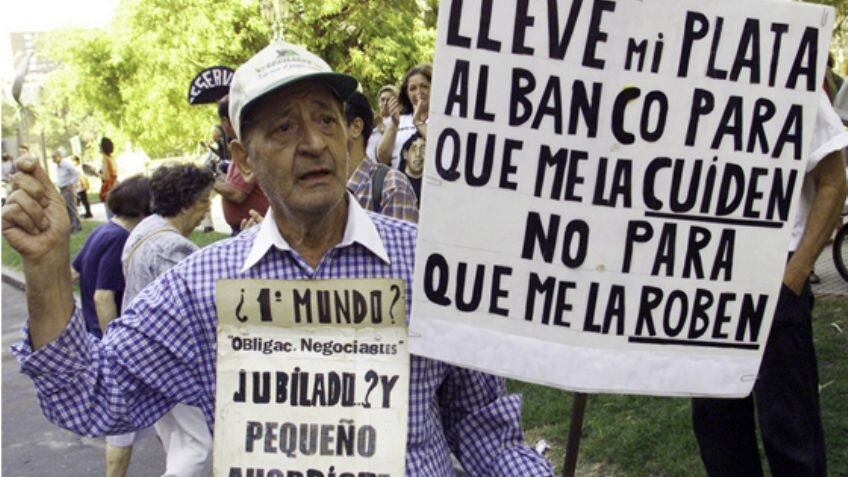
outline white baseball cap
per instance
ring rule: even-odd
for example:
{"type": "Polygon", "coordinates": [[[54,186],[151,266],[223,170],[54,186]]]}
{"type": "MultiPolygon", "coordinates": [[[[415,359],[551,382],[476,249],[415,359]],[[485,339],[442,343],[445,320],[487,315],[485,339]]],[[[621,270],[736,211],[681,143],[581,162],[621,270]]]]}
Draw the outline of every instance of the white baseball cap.
{"type": "Polygon", "coordinates": [[[241,140],[241,116],[247,107],[253,104],[263,96],[287,85],[307,79],[317,80],[325,84],[344,102],[357,88],[357,80],[351,76],[334,72],[324,60],[300,46],[280,41],[275,41],[263,49],[236,70],[232,79],[229,92],[229,118],[237,136],[241,140]]]}

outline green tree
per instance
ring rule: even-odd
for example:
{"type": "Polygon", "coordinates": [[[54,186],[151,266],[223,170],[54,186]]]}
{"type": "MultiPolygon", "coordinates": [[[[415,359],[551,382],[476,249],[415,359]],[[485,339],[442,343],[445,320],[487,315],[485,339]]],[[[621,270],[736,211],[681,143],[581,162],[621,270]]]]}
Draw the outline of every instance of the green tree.
{"type": "Polygon", "coordinates": [[[0,119],[0,124],[3,128],[0,132],[0,136],[5,137],[10,137],[15,135],[19,122],[19,115],[17,105],[14,104],[3,95],[2,98],[2,104],[0,104],[2,115],[2,119],[0,119]]]}
{"type": "Polygon", "coordinates": [[[833,54],[837,66],[835,70],[844,76],[848,74],[848,1],[844,0],[806,0],[810,3],[813,3],[832,6],[835,10],[835,17],[833,35],[830,50],[833,54]]]}
{"type": "Polygon", "coordinates": [[[330,65],[359,79],[366,94],[372,97],[382,84],[397,84],[407,69],[419,63],[432,61],[435,41],[435,28],[425,25],[426,4],[422,4],[416,0],[373,0],[366,2],[351,0],[287,1],[288,16],[285,22],[285,37],[290,41],[306,45],[327,61],[330,65]]]}
{"type": "Polygon", "coordinates": [[[48,92],[37,107],[52,141],[62,141],[78,132],[95,138],[97,125],[103,134],[127,139],[153,157],[185,154],[196,150],[197,141],[205,138],[211,124],[216,121],[214,106],[188,106],[186,97],[190,81],[200,70],[213,65],[237,66],[265,46],[272,37],[270,12],[275,4],[289,13],[284,20],[286,40],[306,46],[326,59],[333,68],[350,73],[361,80],[365,92],[372,95],[380,85],[397,82],[408,67],[432,60],[435,31],[430,23],[435,7],[434,0],[372,0],[365,2],[350,0],[267,0],[248,2],[222,2],[215,0],[123,0],[113,22],[104,30],[64,30],[48,36],[43,45],[48,57],[64,66],[51,79],[48,92]]]}

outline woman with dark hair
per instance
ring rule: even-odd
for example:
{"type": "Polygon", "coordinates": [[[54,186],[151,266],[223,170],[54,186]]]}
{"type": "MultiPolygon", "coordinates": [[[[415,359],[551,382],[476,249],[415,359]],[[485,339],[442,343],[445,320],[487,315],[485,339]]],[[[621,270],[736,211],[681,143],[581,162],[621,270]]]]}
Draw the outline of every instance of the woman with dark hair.
{"type": "Polygon", "coordinates": [[[408,70],[404,77],[397,99],[393,98],[389,99],[389,109],[391,121],[386,128],[377,150],[377,161],[388,164],[395,168],[399,166],[401,149],[411,136],[417,133],[426,138],[426,125],[429,115],[429,97],[432,74],[432,69],[430,65],[418,65],[408,70]]]}
{"type": "Polygon", "coordinates": [[[107,198],[108,207],[114,212],[112,219],[92,231],[74,260],[72,266],[79,275],[81,293],[82,309],[88,331],[99,338],[105,329],[108,322],[118,316],[125,284],[120,261],[122,250],[131,230],[143,219],[150,214],[151,191],[148,178],[141,176],[135,176],[114,187],[107,198]]]}
{"type": "MultiPolygon", "coordinates": [[[[131,302],[146,286],[199,248],[186,238],[201,221],[209,209],[214,178],[211,170],[190,164],[162,165],[153,173],[150,181],[153,214],[142,221],[131,233],[123,250],[122,261],[126,278],[126,291],[124,295],[124,308],[131,308],[131,302]]],[[[212,440],[202,412],[196,407],[179,404],[153,425],[166,451],[166,470],[164,475],[176,475],[190,477],[208,476],[212,470],[210,463],[212,440]]]]}
{"type": "Polygon", "coordinates": [[[102,164],[99,173],[101,180],[101,189],[99,195],[100,200],[106,205],[106,212],[107,218],[111,218],[114,212],[108,207],[107,198],[110,190],[114,187],[118,180],[117,166],[115,160],[112,156],[114,150],[114,146],[111,140],[107,137],[102,137],[100,144],[100,149],[102,160],[102,164]]]}
{"type": "MultiPolygon", "coordinates": [[[[149,179],[143,176],[134,176],[113,187],[106,198],[108,208],[114,214],[108,222],[96,228],[88,237],[72,264],[72,274],[78,275],[83,316],[88,332],[99,339],[105,331],[109,322],[119,316],[125,288],[125,279],[121,264],[122,251],[131,231],[150,213],[151,193],[149,179]]],[[[119,477],[125,475],[131,456],[132,445],[138,433],[108,436],[106,449],[107,477],[119,477]]]]}

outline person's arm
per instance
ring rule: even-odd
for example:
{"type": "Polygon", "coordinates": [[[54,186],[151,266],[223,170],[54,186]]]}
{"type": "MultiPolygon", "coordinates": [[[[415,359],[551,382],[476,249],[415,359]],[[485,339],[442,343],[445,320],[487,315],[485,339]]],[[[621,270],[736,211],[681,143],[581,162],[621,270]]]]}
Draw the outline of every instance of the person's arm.
{"type": "Polygon", "coordinates": [[[241,204],[247,199],[248,195],[240,190],[223,181],[215,181],[213,186],[214,190],[218,193],[225,199],[231,202],[241,204]]]}
{"type": "Polygon", "coordinates": [[[204,338],[215,330],[203,325],[212,321],[199,318],[195,303],[194,287],[179,273],[166,273],[137,296],[119,319],[110,324],[109,332],[100,341],[87,333],[81,313],[76,312],[62,335],[39,351],[33,352],[28,339],[13,349],[21,365],[21,371],[33,379],[40,405],[49,421],[82,435],[93,436],[126,432],[150,426],[179,402],[200,407],[207,413],[214,408],[214,396],[208,386],[209,376],[214,381],[214,342],[204,338]]]}
{"type": "Polygon", "coordinates": [[[118,316],[118,310],[115,301],[115,294],[113,290],[96,289],[93,298],[97,317],[102,333],[105,334],[108,324],[118,316]]]}
{"type": "Polygon", "coordinates": [[[547,460],[525,444],[521,424],[521,397],[517,395],[507,395],[505,379],[487,374],[450,365],[445,380],[439,388],[438,397],[444,431],[450,448],[469,475],[540,477],[552,476],[553,472],[547,460]]]}
{"type": "Polygon", "coordinates": [[[395,147],[395,143],[400,119],[400,106],[396,98],[390,98],[388,106],[391,120],[385,129],[377,149],[376,160],[381,163],[391,166],[393,152],[395,147]]]}
{"type": "Polygon", "coordinates": [[[426,139],[427,135],[427,121],[429,117],[429,100],[424,100],[422,92],[416,104],[413,114],[413,123],[421,137],[426,139]]]}
{"type": "Polygon", "coordinates": [[[385,185],[382,192],[381,203],[381,214],[410,222],[417,223],[419,215],[418,208],[418,201],[416,195],[412,186],[405,174],[395,170],[389,170],[386,175],[385,180],[385,185]]]}
{"type": "Polygon", "coordinates": [[[831,232],[834,217],[840,213],[842,205],[846,197],[846,183],[844,166],[841,156],[841,151],[834,151],[822,159],[809,174],[815,185],[815,195],[811,206],[802,238],[795,252],[787,264],[782,282],[795,293],[800,294],[804,284],[811,272],[814,264],[819,254],[825,245],[831,232]]]}
{"type": "Polygon", "coordinates": [[[33,349],[38,349],[57,338],[66,327],[74,311],[73,291],[70,270],[69,242],[70,224],[64,200],[36,159],[26,157],[17,159],[16,164],[19,172],[15,182],[15,188],[2,210],[2,228],[4,239],[22,256],[29,321],[29,333],[33,349]]]}
{"type": "Polygon", "coordinates": [[[392,121],[386,128],[377,147],[376,161],[391,166],[392,158],[392,154],[394,149],[398,128],[397,124],[392,121]]]}

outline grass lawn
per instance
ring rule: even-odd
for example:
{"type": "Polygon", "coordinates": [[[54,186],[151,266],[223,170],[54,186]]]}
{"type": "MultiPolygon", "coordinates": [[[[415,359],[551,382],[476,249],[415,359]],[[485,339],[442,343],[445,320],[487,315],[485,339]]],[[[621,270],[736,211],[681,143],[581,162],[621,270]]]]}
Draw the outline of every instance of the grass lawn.
{"type": "MultiPolygon", "coordinates": [[[[609,476],[705,476],[691,429],[689,399],[613,395],[590,395],[586,409],[577,475],[609,476]]],[[[848,299],[819,299],[814,314],[814,330],[819,363],[823,417],[828,449],[828,475],[848,477],[848,358],[848,299]]],[[[510,391],[524,394],[524,425],[529,442],[544,438],[553,446],[549,456],[560,472],[563,460],[572,399],[571,393],[550,388],[513,381],[509,385],[510,391]]],[[[83,220],[84,232],[73,236],[71,242],[71,257],[76,254],[88,234],[100,223],[89,220],[83,220]]],[[[2,247],[2,266],[20,269],[20,257],[3,240],[2,247]]],[[[194,232],[189,238],[200,246],[225,238],[224,234],[194,232]]]]}
{"type": "MultiPolygon", "coordinates": [[[[587,402],[578,463],[578,475],[607,476],[705,476],[691,427],[689,399],[612,395],[590,395],[587,402]]],[[[817,299],[814,315],[814,334],[819,366],[822,410],[828,456],[828,475],[848,477],[848,357],[848,299],[817,299]]],[[[553,447],[549,455],[559,473],[563,462],[572,402],[572,393],[515,381],[509,383],[510,391],[524,394],[523,418],[528,442],[544,438],[553,447]]]]}

